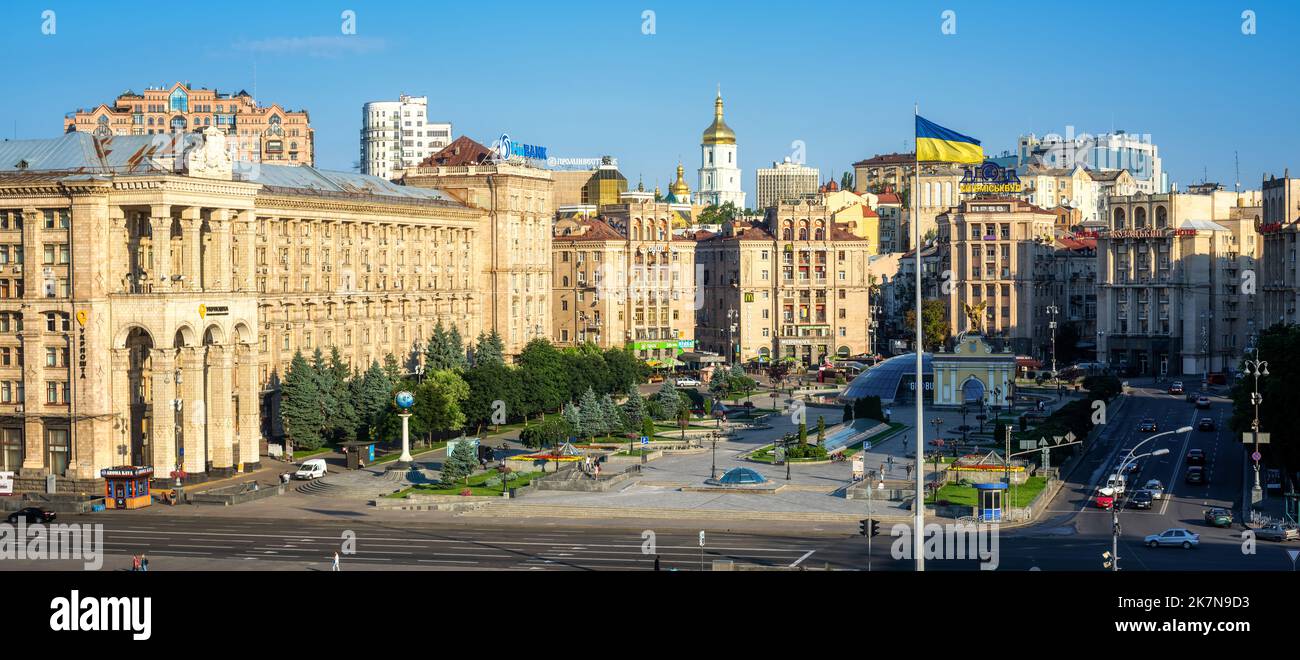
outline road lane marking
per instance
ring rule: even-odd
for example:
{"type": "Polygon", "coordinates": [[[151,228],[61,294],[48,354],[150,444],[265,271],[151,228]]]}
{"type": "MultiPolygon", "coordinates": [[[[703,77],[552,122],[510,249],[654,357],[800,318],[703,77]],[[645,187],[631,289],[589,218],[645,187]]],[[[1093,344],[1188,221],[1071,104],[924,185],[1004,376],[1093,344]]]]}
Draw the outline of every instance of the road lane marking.
{"type": "Polygon", "coordinates": [[[789,565],[790,569],[797,566],[813,554],[814,554],[815,550],[810,550],[789,565]]]}

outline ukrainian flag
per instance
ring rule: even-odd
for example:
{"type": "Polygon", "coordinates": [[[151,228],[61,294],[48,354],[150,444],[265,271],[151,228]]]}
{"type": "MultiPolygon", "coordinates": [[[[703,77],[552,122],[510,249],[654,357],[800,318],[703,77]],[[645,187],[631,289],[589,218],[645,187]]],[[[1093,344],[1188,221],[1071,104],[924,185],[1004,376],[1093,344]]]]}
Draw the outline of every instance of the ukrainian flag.
{"type": "Polygon", "coordinates": [[[917,160],[921,162],[931,162],[936,161],[958,163],[981,164],[985,159],[980,141],[938,125],[916,115],[916,138],[917,160]]]}

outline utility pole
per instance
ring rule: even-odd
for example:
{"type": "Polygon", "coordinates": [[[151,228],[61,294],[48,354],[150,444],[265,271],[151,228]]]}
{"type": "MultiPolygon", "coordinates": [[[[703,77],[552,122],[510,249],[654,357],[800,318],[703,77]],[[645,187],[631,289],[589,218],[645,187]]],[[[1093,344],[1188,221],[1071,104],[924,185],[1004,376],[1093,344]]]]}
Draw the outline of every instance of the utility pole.
{"type": "MultiPolygon", "coordinates": [[[[1254,410],[1254,417],[1252,423],[1252,433],[1254,448],[1254,454],[1258,454],[1260,443],[1259,433],[1260,429],[1259,408],[1262,401],[1262,396],[1259,392],[1259,377],[1269,375],[1267,362],[1259,360],[1259,355],[1257,346],[1254,360],[1244,361],[1246,375],[1254,376],[1254,385],[1251,400],[1254,410]]],[[[1263,493],[1260,478],[1260,466],[1258,461],[1254,461],[1254,484],[1252,490],[1251,505],[1256,504],[1263,500],[1263,493]]]]}

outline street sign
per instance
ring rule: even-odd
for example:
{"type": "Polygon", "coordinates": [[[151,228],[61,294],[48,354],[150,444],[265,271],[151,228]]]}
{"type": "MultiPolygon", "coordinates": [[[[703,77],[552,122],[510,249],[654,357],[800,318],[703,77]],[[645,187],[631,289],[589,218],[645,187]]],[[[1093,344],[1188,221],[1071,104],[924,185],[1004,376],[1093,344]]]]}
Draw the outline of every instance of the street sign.
{"type": "Polygon", "coordinates": [[[640,443],[643,445],[648,445],[649,441],[649,440],[648,436],[641,436],[640,439],[640,443]]]}
{"type": "MultiPolygon", "coordinates": [[[[1270,444],[1270,434],[1262,432],[1258,434],[1258,444],[1270,444]]],[[[1253,433],[1246,432],[1242,434],[1243,443],[1252,444],[1256,442],[1253,433]]]]}
{"type": "Polygon", "coordinates": [[[1252,460],[1257,463],[1262,459],[1262,454],[1259,452],[1254,452],[1251,456],[1252,460]]]}
{"type": "Polygon", "coordinates": [[[705,547],[705,531],[701,530],[699,533],[699,544],[701,548],[705,547]]]}
{"type": "Polygon", "coordinates": [[[1300,557],[1300,549],[1288,549],[1287,552],[1290,558],[1294,565],[1300,557]]]}
{"type": "Polygon", "coordinates": [[[1031,439],[1029,440],[1020,440],[1020,449],[1025,450],[1032,450],[1038,448],[1038,443],[1031,439]]]}

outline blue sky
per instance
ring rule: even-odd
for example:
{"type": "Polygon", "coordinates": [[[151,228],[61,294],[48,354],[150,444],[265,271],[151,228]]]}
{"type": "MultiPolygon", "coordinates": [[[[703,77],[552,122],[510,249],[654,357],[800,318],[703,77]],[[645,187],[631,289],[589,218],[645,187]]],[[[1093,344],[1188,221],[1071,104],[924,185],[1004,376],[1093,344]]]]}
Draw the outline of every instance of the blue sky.
{"type": "Polygon", "coordinates": [[[548,146],[551,156],[581,158],[615,155],[628,178],[666,186],[680,157],[694,189],[700,134],[711,120],[714,91],[721,83],[730,124],[738,133],[746,189],[753,195],[754,169],[789,155],[794,140],[805,143],[807,160],[827,177],[872,154],[909,148],[914,101],[928,118],[982,140],[989,154],[1012,148],[1022,132],[1102,132],[1114,128],[1148,134],[1159,145],[1170,180],[1184,185],[1207,177],[1232,185],[1237,150],[1243,184],[1257,188],[1262,174],[1300,163],[1295,34],[1300,34],[1300,3],[1256,1],[1004,2],[924,1],[821,3],[751,1],[586,0],[551,3],[515,1],[303,1],[135,4],[12,0],[0,6],[5,68],[0,90],[23,101],[0,104],[0,138],[55,137],[65,112],[109,101],[123,90],[183,81],[224,91],[255,90],[261,102],[309,110],[316,133],[317,165],[349,170],[357,159],[361,104],[406,93],[430,96],[431,118],[454,121],[456,132],[485,142],[506,131],[519,141],[548,146]],[[1242,35],[1243,10],[1255,11],[1257,34],[1242,35]],[[356,35],[343,35],[341,13],[356,12],[356,35]],[[956,35],[941,34],[945,9],[956,13],[956,35]],[[55,11],[55,35],[42,34],[42,11],[55,11]],[[642,34],[645,10],[654,11],[655,35],[642,34]]]}

